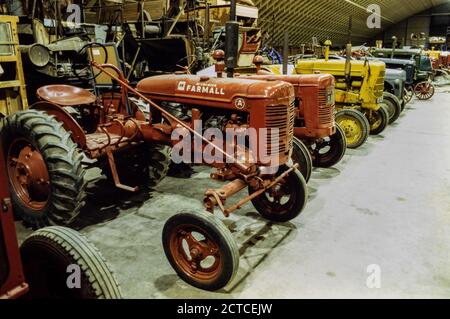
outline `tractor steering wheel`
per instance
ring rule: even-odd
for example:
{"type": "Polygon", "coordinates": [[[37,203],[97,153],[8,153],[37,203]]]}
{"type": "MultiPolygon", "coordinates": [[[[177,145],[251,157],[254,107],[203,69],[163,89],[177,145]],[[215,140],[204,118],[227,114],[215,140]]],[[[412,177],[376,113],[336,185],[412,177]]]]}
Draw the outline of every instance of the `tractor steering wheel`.
{"type": "MultiPolygon", "coordinates": [[[[73,68],[73,72],[78,79],[88,82],[90,82],[96,79],[101,73],[102,72],[98,72],[95,76],[90,66],[90,63],[86,63],[88,64],[83,64],[85,67],[79,70],[75,67],[73,68]],[[86,76],[89,72],[92,73],[92,76],[86,76]]],[[[106,48],[103,44],[96,42],[86,43],[78,52],[78,55],[82,55],[87,53],[86,49],[91,48],[100,47],[103,49],[104,53],[104,60],[102,64],[106,64],[108,61],[108,52],[106,48]]],[[[79,64],[75,64],[75,63],[72,65],[80,65],[81,63],[79,64]]]]}

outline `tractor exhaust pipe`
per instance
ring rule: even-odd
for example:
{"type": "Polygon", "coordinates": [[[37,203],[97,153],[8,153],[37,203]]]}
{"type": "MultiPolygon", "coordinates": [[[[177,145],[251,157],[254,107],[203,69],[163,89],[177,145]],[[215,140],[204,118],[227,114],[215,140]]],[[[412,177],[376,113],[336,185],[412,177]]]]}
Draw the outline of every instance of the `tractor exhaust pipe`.
{"type": "Polygon", "coordinates": [[[226,32],[225,49],[225,56],[227,72],[227,76],[230,78],[234,77],[234,70],[237,66],[238,54],[239,25],[240,24],[236,21],[237,17],[237,7],[236,0],[231,0],[230,11],[230,21],[227,22],[225,28],[226,32]]]}
{"type": "Polygon", "coordinates": [[[288,68],[289,50],[289,34],[287,31],[284,33],[284,37],[283,54],[283,75],[287,75],[288,73],[288,68]]]}

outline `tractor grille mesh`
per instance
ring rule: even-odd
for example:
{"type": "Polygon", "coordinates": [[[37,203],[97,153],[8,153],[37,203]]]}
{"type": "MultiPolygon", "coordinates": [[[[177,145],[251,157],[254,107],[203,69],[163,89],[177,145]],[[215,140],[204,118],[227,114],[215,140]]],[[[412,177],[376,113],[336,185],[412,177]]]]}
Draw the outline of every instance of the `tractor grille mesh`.
{"type": "Polygon", "coordinates": [[[385,71],[382,71],[377,79],[374,92],[375,96],[378,98],[383,96],[384,86],[385,71]]]}
{"type": "Polygon", "coordinates": [[[286,105],[267,106],[266,113],[266,127],[268,131],[267,139],[268,155],[274,155],[289,152],[292,146],[294,132],[295,112],[295,102],[294,100],[288,108],[286,105]],[[271,132],[271,129],[278,129],[278,136],[275,132],[271,132]],[[278,140],[278,147],[276,147],[276,143],[278,140]]]}
{"type": "Polygon", "coordinates": [[[318,112],[319,124],[324,125],[332,125],[334,122],[334,110],[333,104],[329,104],[328,97],[328,89],[326,88],[320,88],[319,93],[319,107],[318,112]]]}

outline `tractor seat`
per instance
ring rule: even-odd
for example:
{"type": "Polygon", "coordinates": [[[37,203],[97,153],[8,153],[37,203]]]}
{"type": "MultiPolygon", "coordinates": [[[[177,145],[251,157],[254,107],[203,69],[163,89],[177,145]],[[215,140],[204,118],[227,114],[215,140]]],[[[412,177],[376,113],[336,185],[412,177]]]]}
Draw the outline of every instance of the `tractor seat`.
{"type": "Polygon", "coordinates": [[[49,85],[41,87],[37,90],[37,94],[40,99],[56,104],[63,106],[72,106],[92,104],[96,101],[96,96],[87,90],[73,86],[67,85],[49,85]]]}

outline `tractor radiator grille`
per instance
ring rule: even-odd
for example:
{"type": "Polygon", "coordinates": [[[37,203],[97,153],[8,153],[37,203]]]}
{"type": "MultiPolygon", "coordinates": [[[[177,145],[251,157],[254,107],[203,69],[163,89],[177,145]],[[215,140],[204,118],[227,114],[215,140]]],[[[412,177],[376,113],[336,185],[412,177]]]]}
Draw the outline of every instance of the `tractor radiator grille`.
{"type": "Polygon", "coordinates": [[[328,95],[328,89],[326,88],[321,88],[319,91],[319,99],[318,103],[319,105],[318,112],[319,124],[324,125],[333,125],[334,121],[334,107],[333,103],[330,103],[328,95]]]}
{"type": "Polygon", "coordinates": [[[295,101],[288,107],[285,105],[267,106],[266,113],[266,128],[268,129],[267,136],[268,155],[274,155],[289,152],[292,147],[294,131],[295,113],[295,101]],[[278,129],[278,135],[274,132],[272,133],[270,129],[278,129]],[[276,147],[276,143],[278,140],[278,147],[276,147]]]}
{"type": "Polygon", "coordinates": [[[378,98],[383,96],[384,87],[384,83],[385,73],[383,70],[383,73],[382,71],[377,79],[374,92],[375,96],[378,98]]]}

